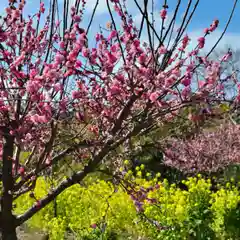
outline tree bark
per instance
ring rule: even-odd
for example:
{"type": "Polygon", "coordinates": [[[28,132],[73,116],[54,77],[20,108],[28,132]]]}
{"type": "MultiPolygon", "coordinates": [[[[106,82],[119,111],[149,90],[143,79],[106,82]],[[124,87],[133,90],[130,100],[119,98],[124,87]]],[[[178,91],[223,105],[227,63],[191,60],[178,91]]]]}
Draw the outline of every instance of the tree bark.
{"type": "Polygon", "coordinates": [[[14,138],[13,136],[9,134],[9,130],[8,129],[4,129],[3,137],[4,137],[3,155],[2,162],[3,160],[2,175],[2,187],[3,193],[2,191],[1,206],[1,225],[2,239],[5,240],[15,240],[17,239],[16,230],[16,223],[14,215],[12,213],[13,200],[13,196],[12,194],[14,182],[13,183],[12,166],[14,146],[14,138]]]}

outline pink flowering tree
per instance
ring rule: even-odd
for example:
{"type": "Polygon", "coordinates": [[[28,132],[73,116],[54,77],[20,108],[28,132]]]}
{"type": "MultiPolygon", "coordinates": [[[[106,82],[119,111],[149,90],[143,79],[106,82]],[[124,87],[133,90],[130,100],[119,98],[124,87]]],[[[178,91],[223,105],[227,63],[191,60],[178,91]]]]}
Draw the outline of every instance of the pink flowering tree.
{"type": "MultiPolygon", "coordinates": [[[[215,19],[199,38],[196,46],[189,46],[190,38],[186,33],[186,29],[196,10],[199,2],[189,1],[178,29],[175,31],[175,23],[180,10],[181,0],[176,4],[173,16],[168,18],[168,7],[166,2],[160,10],[158,17],[162,23],[160,31],[154,25],[154,20],[149,17],[148,1],[145,0],[143,6],[135,0],[136,7],[142,15],[141,25],[137,27],[127,9],[125,0],[106,0],[106,6],[109,11],[110,24],[107,30],[102,28],[95,34],[95,44],[91,45],[89,39],[90,26],[94,23],[94,15],[99,5],[97,1],[89,24],[83,28],[82,19],[87,0],[76,0],[71,8],[69,0],[64,0],[64,10],[60,12],[57,1],[53,0],[51,6],[47,7],[41,2],[36,14],[26,17],[25,1],[9,0],[9,5],[1,19],[0,32],[0,121],[1,180],[2,184],[0,225],[3,239],[16,239],[16,227],[22,224],[53,200],[68,187],[80,182],[90,173],[95,171],[109,154],[131,138],[148,131],[160,121],[174,118],[182,108],[194,104],[226,100],[225,83],[219,79],[222,61],[214,61],[207,59],[210,53],[206,56],[200,55],[208,36],[218,27],[219,22],[215,19]],[[42,199],[36,199],[36,203],[24,213],[18,216],[13,215],[13,203],[20,195],[33,192],[38,177],[46,170],[50,170],[56,164],[64,164],[67,157],[71,157],[78,161],[80,169],[64,179],[42,199]],[[205,69],[204,76],[198,77],[197,71],[199,66],[205,69]],[[141,40],[145,28],[147,33],[147,43],[141,40]]],[[[233,77],[229,78],[227,82],[234,81],[233,77]]],[[[240,95],[237,95],[236,101],[240,100],[240,95]]]]}
{"type": "Polygon", "coordinates": [[[170,147],[165,150],[165,163],[169,165],[173,166],[185,172],[189,173],[198,171],[207,172],[215,172],[226,167],[227,166],[233,164],[239,164],[240,160],[240,141],[239,136],[240,126],[233,124],[224,124],[212,130],[207,130],[203,132],[194,138],[190,140],[182,140],[172,139],[169,143],[170,147]]]}

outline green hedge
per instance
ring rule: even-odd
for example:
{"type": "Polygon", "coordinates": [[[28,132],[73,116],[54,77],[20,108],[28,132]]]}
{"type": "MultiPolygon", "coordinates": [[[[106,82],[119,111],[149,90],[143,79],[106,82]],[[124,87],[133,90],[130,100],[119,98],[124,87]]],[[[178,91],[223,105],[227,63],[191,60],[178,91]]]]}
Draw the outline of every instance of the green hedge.
{"type": "MultiPolygon", "coordinates": [[[[147,180],[142,178],[143,167],[136,169],[137,177],[134,177],[131,171],[125,174],[125,181],[130,181],[136,184],[135,190],[144,193],[145,200],[143,201],[142,211],[138,212],[134,206],[140,203],[132,198],[120,186],[116,189],[111,182],[100,180],[90,184],[86,187],[75,185],[65,191],[58,197],[56,202],[57,216],[54,218],[54,205],[52,203],[46,207],[28,221],[28,225],[35,229],[37,228],[49,232],[51,240],[60,240],[69,235],[73,235],[75,239],[177,239],[240,239],[240,233],[239,229],[240,223],[240,193],[237,188],[237,185],[229,183],[224,186],[219,186],[219,189],[214,193],[210,191],[211,185],[210,180],[206,180],[199,176],[195,178],[191,178],[182,182],[187,186],[187,190],[182,190],[165,180],[160,183],[156,175],[153,179],[149,174],[147,180]]],[[[27,194],[16,199],[16,213],[21,213],[29,207],[36,201],[27,194]]],[[[37,183],[35,190],[35,197],[39,198],[45,195],[50,187],[50,184],[41,177],[37,183]]],[[[126,190],[130,190],[129,186],[126,190]]]]}

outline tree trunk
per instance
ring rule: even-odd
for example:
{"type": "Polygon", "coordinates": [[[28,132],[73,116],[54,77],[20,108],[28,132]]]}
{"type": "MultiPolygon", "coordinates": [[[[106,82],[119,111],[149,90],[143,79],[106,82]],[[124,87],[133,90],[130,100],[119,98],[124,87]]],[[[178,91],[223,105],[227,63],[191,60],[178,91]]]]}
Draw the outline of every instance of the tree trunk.
{"type": "Polygon", "coordinates": [[[2,187],[3,193],[2,191],[1,206],[1,225],[2,239],[5,240],[15,240],[17,239],[16,232],[16,224],[14,215],[12,214],[13,198],[12,192],[14,183],[13,180],[12,169],[12,165],[14,146],[14,138],[13,136],[9,134],[9,130],[8,129],[4,129],[3,138],[4,136],[3,155],[3,159],[2,157],[3,162],[2,173],[2,187]]]}

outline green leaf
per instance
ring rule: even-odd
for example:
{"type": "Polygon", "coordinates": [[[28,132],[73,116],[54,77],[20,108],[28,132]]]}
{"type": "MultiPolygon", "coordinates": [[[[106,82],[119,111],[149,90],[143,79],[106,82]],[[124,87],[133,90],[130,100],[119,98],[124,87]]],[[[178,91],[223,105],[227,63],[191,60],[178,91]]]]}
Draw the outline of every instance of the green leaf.
{"type": "Polygon", "coordinates": [[[230,108],[228,104],[224,103],[223,103],[221,104],[220,105],[220,109],[224,112],[230,111],[229,110],[230,108]]]}

